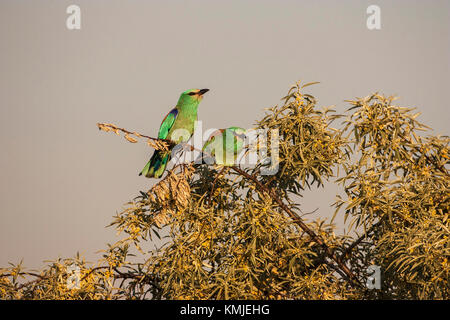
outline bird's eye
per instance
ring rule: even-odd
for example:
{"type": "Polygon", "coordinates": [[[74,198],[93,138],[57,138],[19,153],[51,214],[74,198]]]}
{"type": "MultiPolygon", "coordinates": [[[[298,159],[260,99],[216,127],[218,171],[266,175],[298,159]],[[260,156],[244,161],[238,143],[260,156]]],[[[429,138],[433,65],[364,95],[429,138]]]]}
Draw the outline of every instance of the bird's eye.
{"type": "Polygon", "coordinates": [[[191,96],[196,94],[196,92],[190,92],[189,95],[191,95],[191,96]]]}

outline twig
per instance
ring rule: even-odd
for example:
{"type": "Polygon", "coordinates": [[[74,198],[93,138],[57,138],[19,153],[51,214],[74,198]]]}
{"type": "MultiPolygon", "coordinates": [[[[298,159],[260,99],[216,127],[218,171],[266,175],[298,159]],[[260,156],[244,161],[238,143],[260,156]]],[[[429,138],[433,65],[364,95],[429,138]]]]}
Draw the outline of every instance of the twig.
{"type": "Polygon", "coordinates": [[[346,256],[357,246],[377,227],[382,224],[382,220],[379,221],[371,226],[366,232],[357,239],[349,246],[345,249],[345,250],[341,255],[341,260],[345,261],[346,260],[346,256]]]}

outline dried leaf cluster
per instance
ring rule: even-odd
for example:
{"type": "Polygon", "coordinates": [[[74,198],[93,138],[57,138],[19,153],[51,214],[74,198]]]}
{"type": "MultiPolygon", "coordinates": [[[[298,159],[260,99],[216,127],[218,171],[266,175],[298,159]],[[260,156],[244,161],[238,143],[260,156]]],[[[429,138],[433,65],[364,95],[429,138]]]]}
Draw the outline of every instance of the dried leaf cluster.
{"type": "Polygon", "coordinates": [[[107,123],[97,123],[97,127],[101,130],[107,132],[113,132],[119,136],[121,132],[124,133],[124,138],[128,141],[132,143],[137,143],[139,138],[145,138],[147,141],[147,145],[157,150],[167,151],[170,146],[172,142],[168,140],[155,138],[144,135],[137,132],[132,132],[122,128],[120,128],[113,124],[107,123]]]}

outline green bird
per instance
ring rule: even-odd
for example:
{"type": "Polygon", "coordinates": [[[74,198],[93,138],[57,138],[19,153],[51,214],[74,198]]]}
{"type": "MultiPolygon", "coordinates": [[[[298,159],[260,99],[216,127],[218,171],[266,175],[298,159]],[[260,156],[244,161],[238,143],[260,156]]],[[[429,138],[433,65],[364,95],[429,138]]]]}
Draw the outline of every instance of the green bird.
{"type": "Polygon", "coordinates": [[[227,166],[231,166],[235,165],[236,158],[243,149],[245,140],[245,129],[233,126],[225,129],[219,129],[212,133],[208,140],[205,143],[202,149],[204,153],[204,162],[211,163],[214,159],[216,164],[227,166]]]}
{"type": "MultiPolygon", "coordinates": [[[[182,93],[175,108],[170,111],[163,120],[160,126],[158,136],[159,139],[169,139],[173,141],[177,144],[188,141],[191,137],[195,129],[195,125],[197,120],[197,114],[198,106],[204,95],[210,89],[191,89],[182,93]]],[[[139,174],[149,178],[160,178],[164,172],[167,164],[170,159],[171,151],[165,151],[155,150],[151,158],[139,174]]]]}

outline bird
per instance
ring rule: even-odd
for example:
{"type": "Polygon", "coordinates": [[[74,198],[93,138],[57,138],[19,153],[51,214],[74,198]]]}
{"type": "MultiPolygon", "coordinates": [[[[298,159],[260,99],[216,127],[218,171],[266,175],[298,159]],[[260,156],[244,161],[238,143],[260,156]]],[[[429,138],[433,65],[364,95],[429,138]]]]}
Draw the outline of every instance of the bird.
{"type": "Polygon", "coordinates": [[[245,135],[246,130],[240,127],[233,126],[223,129],[219,129],[212,133],[203,146],[202,150],[204,154],[203,158],[206,163],[213,163],[214,159],[216,164],[226,166],[234,166],[237,157],[244,147],[245,135]]]}
{"type": "MultiPolygon", "coordinates": [[[[176,106],[168,113],[161,123],[158,134],[158,139],[167,139],[171,140],[176,144],[189,141],[194,131],[197,119],[198,106],[202,99],[204,94],[210,90],[208,89],[191,89],[183,92],[180,96],[176,106]]],[[[170,159],[171,151],[155,150],[152,156],[138,176],[142,175],[148,178],[160,178],[164,172],[167,164],[170,159]]]]}

